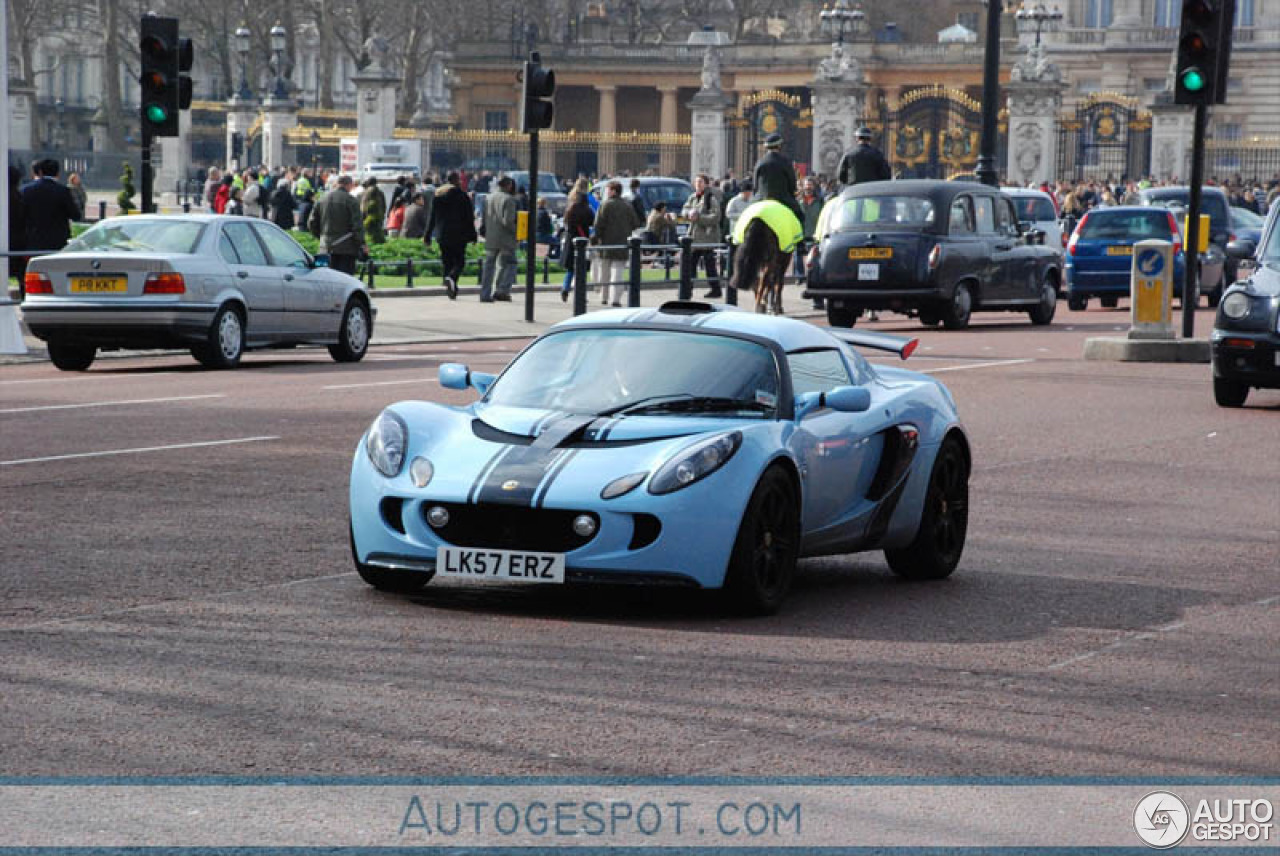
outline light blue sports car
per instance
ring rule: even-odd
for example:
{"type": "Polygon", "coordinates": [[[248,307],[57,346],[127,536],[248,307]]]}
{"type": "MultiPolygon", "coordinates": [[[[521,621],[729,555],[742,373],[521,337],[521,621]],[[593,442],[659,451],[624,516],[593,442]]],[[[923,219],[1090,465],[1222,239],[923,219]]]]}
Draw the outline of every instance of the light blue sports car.
{"type": "Polygon", "coordinates": [[[916,340],[851,330],[827,330],[799,320],[761,315],[704,303],[672,302],[661,307],[598,312],[559,323],[529,345],[498,377],[455,364],[440,366],[440,383],[449,389],[475,388],[482,397],[466,407],[408,400],[386,407],[361,439],[353,458],[350,487],[351,549],[362,579],[380,590],[412,592],[436,576],[513,583],[617,582],[723,589],[740,609],[757,613],[776,612],[789,589],[798,558],[883,549],[894,572],[911,580],[948,577],[960,559],[967,529],[970,449],[949,390],[931,377],[896,367],[872,367],[852,344],[910,355],[916,340]]]}

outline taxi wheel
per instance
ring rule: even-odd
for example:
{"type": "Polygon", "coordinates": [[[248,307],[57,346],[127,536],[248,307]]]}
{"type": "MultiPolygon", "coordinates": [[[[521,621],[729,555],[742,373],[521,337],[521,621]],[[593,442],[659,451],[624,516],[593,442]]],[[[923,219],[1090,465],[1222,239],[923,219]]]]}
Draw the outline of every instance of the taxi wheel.
{"type": "Polygon", "coordinates": [[[1082,311],[1087,309],[1088,298],[1082,296],[1070,295],[1068,298],[1068,306],[1071,311],[1082,311]]]}
{"type": "Polygon", "coordinates": [[[432,574],[414,571],[404,571],[371,567],[360,562],[356,553],[353,531],[349,524],[349,543],[353,562],[360,577],[369,585],[380,591],[395,593],[409,593],[422,589],[431,578],[432,574]]]}
{"type": "Polygon", "coordinates": [[[799,505],[791,479],[781,468],[776,466],[766,470],[755,488],[742,519],[730,558],[725,583],[726,592],[732,604],[743,612],[755,615],[773,614],[778,610],[790,589],[799,553],[800,529],[799,505]]]}
{"type": "Polygon", "coordinates": [[[61,371],[84,371],[88,369],[96,357],[96,347],[89,345],[70,344],[53,340],[46,343],[51,362],[61,371]]]}
{"type": "Polygon", "coordinates": [[[367,308],[360,300],[353,298],[348,303],[343,315],[339,332],[339,343],[328,348],[331,357],[337,362],[359,362],[367,352],[370,336],[369,312],[367,308]]]}
{"type": "Polygon", "coordinates": [[[210,328],[208,341],[190,349],[193,357],[204,366],[211,369],[231,369],[238,365],[243,354],[245,337],[243,317],[237,307],[227,304],[219,309],[210,328]]]}
{"type": "Polygon", "coordinates": [[[1031,322],[1035,325],[1049,325],[1052,321],[1056,310],[1057,294],[1052,281],[1046,280],[1042,285],[1042,291],[1040,303],[1028,312],[1031,322]]]}
{"type": "Polygon", "coordinates": [[[942,320],[945,328],[951,330],[958,330],[966,328],[969,324],[971,316],[973,301],[972,291],[968,283],[961,283],[956,286],[952,297],[943,310],[942,320]]]}
{"type": "Polygon", "coordinates": [[[892,572],[901,577],[914,580],[933,580],[945,578],[953,572],[961,557],[967,531],[969,466],[966,455],[958,442],[949,437],[943,444],[935,461],[926,493],[919,526],[915,539],[906,548],[884,551],[892,572]]]}
{"type": "Polygon", "coordinates": [[[918,316],[919,320],[922,325],[928,327],[936,327],[940,322],[941,318],[938,312],[934,310],[924,309],[920,309],[918,316]]]}
{"type": "Polygon", "coordinates": [[[846,306],[836,307],[828,300],[827,307],[827,317],[829,326],[834,327],[852,328],[861,314],[861,309],[853,309],[846,306]]]}
{"type": "Polygon", "coordinates": [[[1248,385],[1222,378],[1215,377],[1213,381],[1214,398],[1217,404],[1222,407],[1237,408],[1243,406],[1248,396],[1250,389],[1248,385]]]}
{"type": "Polygon", "coordinates": [[[1100,299],[1101,305],[1105,308],[1116,308],[1119,304],[1119,297],[1104,297],[1100,299]]]}

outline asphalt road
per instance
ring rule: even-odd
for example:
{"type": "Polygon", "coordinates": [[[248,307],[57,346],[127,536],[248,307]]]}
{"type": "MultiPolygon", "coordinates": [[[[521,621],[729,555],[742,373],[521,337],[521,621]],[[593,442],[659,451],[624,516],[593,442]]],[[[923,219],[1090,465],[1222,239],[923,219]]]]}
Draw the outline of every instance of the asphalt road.
{"type": "MultiPolygon", "coordinates": [[[[969,542],[958,573],[944,583],[906,584],[891,576],[879,553],[803,562],[789,605],[774,618],[735,618],[707,597],[655,591],[431,585],[414,598],[375,593],[353,573],[346,543],[346,477],[357,438],[383,405],[410,396],[465,402],[433,381],[437,363],[464,355],[474,366],[497,370],[522,341],[376,347],[360,366],[335,366],[322,350],[248,357],[239,372],[206,372],[179,356],[100,360],[87,375],[61,374],[45,363],[0,367],[0,765],[8,775],[499,775],[1273,775],[1280,765],[1280,392],[1255,392],[1243,411],[1215,407],[1206,366],[1084,363],[1082,339],[1124,327],[1124,312],[1065,312],[1051,329],[1035,329],[1016,316],[984,315],[969,332],[926,331],[914,366],[946,378],[971,433],[975,460],[969,542]]],[[[878,329],[920,332],[909,324],[879,323],[878,329]]]]}

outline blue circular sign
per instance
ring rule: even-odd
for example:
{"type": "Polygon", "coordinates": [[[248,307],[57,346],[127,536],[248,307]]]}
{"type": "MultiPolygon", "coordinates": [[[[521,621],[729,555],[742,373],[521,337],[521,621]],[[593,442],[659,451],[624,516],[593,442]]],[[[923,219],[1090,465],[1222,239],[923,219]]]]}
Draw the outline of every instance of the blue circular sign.
{"type": "Polygon", "coordinates": [[[1139,274],[1145,277],[1155,277],[1160,275],[1164,267],[1164,256],[1159,250],[1147,248],[1140,251],[1136,259],[1136,264],[1139,274]]]}

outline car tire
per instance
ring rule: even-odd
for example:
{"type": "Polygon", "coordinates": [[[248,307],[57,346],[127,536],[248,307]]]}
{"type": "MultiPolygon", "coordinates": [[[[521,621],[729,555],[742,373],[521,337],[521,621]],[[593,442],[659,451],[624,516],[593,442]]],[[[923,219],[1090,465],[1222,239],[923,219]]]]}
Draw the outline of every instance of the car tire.
{"type": "Polygon", "coordinates": [[[96,346],[67,343],[55,340],[47,341],[47,348],[50,359],[54,366],[63,371],[86,371],[95,360],[97,350],[96,346]]]}
{"type": "Polygon", "coordinates": [[[918,531],[913,541],[906,548],[885,550],[885,555],[891,570],[900,577],[913,580],[937,580],[949,576],[958,564],[963,548],[967,531],[969,466],[966,455],[958,441],[948,437],[943,443],[935,460],[926,492],[918,531]]]}
{"type": "Polygon", "coordinates": [[[244,352],[245,331],[244,317],[238,308],[230,304],[224,304],[218,311],[208,332],[208,341],[192,348],[191,353],[195,359],[207,368],[218,370],[235,368],[239,363],[244,352]]]}
{"type": "Polygon", "coordinates": [[[366,355],[370,339],[371,327],[369,323],[369,311],[365,303],[357,298],[351,298],[344,311],[339,331],[339,343],[329,346],[328,350],[334,361],[342,363],[358,362],[366,355]]]}
{"type": "Polygon", "coordinates": [[[1118,308],[1119,302],[1119,297],[1113,296],[1108,297],[1102,297],[1100,300],[1102,307],[1110,309],[1118,308]]]}
{"type": "Polygon", "coordinates": [[[1042,283],[1041,302],[1027,313],[1033,325],[1047,325],[1051,323],[1056,312],[1057,292],[1051,280],[1047,279],[1042,283]]]}
{"type": "Polygon", "coordinates": [[[1250,390],[1249,385],[1227,379],[1215,377],[1213,381],[1213,388],[1215,401],[1220,407],[1238,408],[1243,406],[1248,396],[1250,390]]]}
{"type": "Polygon", "coordinates": [[[967,283],[960,283],[956,285],[951,299],[946,305],[942,313],[942,321],[945,328],[951,330],[958,330],[966,328],[970,322],[973,304],[973,298],[972,291],[967,283]]]}
{"type": "Polygon", "coordinates": [[[1088,298],[1083,296],[1069,295],[1068,298],[1068,306],[1071,311],[1083,311],[1087,309],[1088,302],[1088,298]]]}
{"type": "Polygon", "coordinates": [[[921,309],[918,314],[918,318],[921,324],[926,327],[936,327],[940,322],[941,318],[940,313],[935,310],[927,309],[921,309]]]}
{"type": "Polygon", "coordinates": [[[371,567],[359,561],[355,548],[353,528],[349,526],[349,543],[353,562],[359,575],[363,581],[377,590],[392,593],[411,593],[422,589],[429,582],[433,575],[428,573],[371,567]]]}
{"type": "Polygon", "coordinates": [[[828,300],[826,309],[828,322],[829,326],[833,327],[852,328],[861,314],[861,310],[847,307],[836,307],[828,300]]]}
{"type": "Polygon", "coordinates": [[[772,614],[778,610],[790,589],[799,553],[800,529],[800,506],[792,480],[780,467],[774,466],[765,471],[752,494],[742,518],[730,558],[724,587],[731,603],[738,611],[755,615],[772,614]]]}

